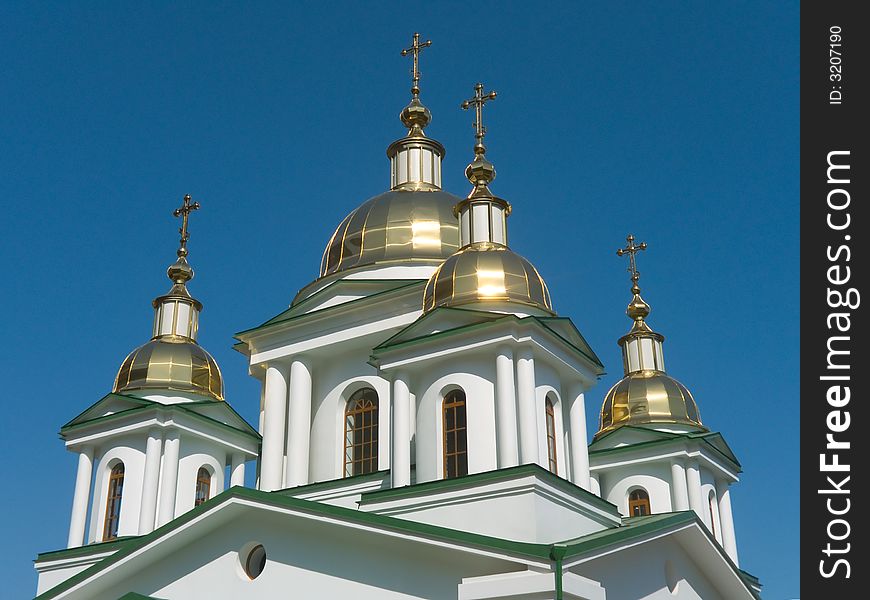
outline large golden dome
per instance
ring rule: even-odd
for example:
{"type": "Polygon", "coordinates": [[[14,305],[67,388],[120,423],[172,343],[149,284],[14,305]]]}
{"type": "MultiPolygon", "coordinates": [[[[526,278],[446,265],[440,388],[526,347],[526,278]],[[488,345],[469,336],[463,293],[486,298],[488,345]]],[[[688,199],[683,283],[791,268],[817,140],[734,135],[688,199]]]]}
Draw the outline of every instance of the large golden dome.
{"type": "Polygon", "coordinates": [[[650,424],[680,424],[703,428],[696,403],[692,395],[684,385],[661,371],[645,370],[630,373],[612,387],[605,396],[600,415],[600,425],[595,437],[599,437],[604,434],[623,425],[650,424]]]}
{"type": "Polygon", "coordinates": [[[530,306],[553,312],[548,288],[538,272],[530,262],[503,245],[490,242],[478,242],[467,246],[449,257],[430,278],[425,289],[423,309],[427,311],[440,306],[454,306],[483,301],[503,301],[530,306]]]}
{"type": "Polygon", "coordinates": [[[191,339],[180,336],[165,336],[152,340],[135,350],[123,361],[115,381],[113,393],[146,390],[169,390],[194,393],[207,396],[218,401],[223,401],[223,387],[220,369],[211,355],[191,339]]]}
{"type": "Polygon", "coordinates": [[[337,228],[324,251],[320,273],[321,277],[356,267],[378,263],[421,261],[440,262],[455,252],[459,246],[458,221],[452,209],[461,199],[443,191],[413,191],[393,190],[371,198],[348,215],[337,228]]]}

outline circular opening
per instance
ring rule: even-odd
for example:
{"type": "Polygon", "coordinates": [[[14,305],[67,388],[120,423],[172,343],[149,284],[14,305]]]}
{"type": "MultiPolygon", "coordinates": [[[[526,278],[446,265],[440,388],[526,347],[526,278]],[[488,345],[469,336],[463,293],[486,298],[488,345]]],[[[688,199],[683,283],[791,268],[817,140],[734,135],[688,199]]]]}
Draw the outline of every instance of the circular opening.
{"type": "Polygon", "coordinates": [[[266,562],[266,552],[263,545],[255,545],[248,553],[243,562],[244,571],[248,576],[252,580],[258,577],[264,570],[266,562]]]}

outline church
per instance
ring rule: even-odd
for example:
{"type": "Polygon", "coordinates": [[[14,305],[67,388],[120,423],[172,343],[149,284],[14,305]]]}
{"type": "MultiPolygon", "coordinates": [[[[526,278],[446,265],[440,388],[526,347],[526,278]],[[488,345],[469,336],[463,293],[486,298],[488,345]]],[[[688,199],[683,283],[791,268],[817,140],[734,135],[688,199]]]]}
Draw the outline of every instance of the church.
{"type": "Polygon", "coordinates": [[[629,262],[627,331],[613,333],[622,351],[624,376],[607,392],[595,386],[605,366],[569,317],[555,313],[547,286],[534,264],[509,247],[510,190],[492,191],[497,170],[486,157],[484,108],[498,96],[479,82],[461,107],[474,113],[475,140],[467,169],[470,191],[461,197],[442,190],[443,145],[425,133],[432,116],[421,100],[418,60],[429,43],[414,34],[412,45],[401,53],[413,60],[411,100],[399,114],[405,134],[387,147],[391,188],[353,208],[326,242],[318,278],[301,288],[286,310],[236,334],[234,348],[247,358],[249,375],[260,381],[259,422],[251,425],[230,406],[257,400],[225,397],[220,366],[197,341],[202,304],[188,288],[195,273],[188,259],[191,217],[201,206],[188,195],[174,214],[181,222],[177,260],[168,268],[169,291],[153,300],[153,336],[122,360],[110,392],[61,427],[61,438],[78,459],[67,546],[37,555],[37,600],[161,600],[267,598],[593,600],[666,599],[760,599],[760,581],[740,568],[730,494],[742,467],[722,435],[703,422],[693,394],[665,369],[663,336],[650,324],[651,307],[641,296],[638,254],[648,247],[630,235],[617,254],[629,262]],[[600,407],[599,422],[586,424],[586,401],[600,407]]]}

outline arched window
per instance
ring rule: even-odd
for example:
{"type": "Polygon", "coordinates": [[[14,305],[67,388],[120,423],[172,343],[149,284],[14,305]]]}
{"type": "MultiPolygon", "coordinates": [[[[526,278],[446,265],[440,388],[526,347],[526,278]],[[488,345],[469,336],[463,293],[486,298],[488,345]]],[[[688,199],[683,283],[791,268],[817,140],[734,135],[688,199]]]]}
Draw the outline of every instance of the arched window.
{"type": "Polygon", "coordinates": [[[554,474],[558,472],[557,465],[556,442],[555,413],[553,403],[548,396],[545,401],[546,423],[546,429],[548,452],[549,470],[554,474]]]}
{"type": "Polygon", "coordinates": [[[629,494],[629,516],[631,517],[642,516],[651,514],[649,496],[645,489],[636,489],[629,494]]]}
{"type": "Polygon", "coordinates": [[[119,463],[112,468],[109,479],[107,501],[104,523],[103,536],[103,542],[117,538],[122,498],[124,478],[124,467],[123,463],[119,463]]]}
{"type": "Polygon", "coordinates": [[[463,390],[452,390],[445,396],[442,409],[444,438],[443,449],[444,466],[443,470],[445,479],[463,476],[468,474],[466,407],[466,397],[463,390]]]}
{"type": "Polygon", "coordinates": [[[376,391],[371,388],[363,388],[354,393],[346,405],[345,414],[344,475],[349,476],[371,473],[378,470],[378,397],[376,391]]]}
{"type": "Polygon", "coordinates": [[[198,506],[208,500],[210,496],[210,492],[211,474],[205,467],[201,467],[198,471],[197,475],[195,497],[194,506],[198,506]]]}

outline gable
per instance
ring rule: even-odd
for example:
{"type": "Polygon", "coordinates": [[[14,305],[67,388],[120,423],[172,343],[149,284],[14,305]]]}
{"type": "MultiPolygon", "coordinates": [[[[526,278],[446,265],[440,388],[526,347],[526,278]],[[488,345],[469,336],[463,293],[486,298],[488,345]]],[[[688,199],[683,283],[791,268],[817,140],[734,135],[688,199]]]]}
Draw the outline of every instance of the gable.
{"type": "Polygon", "coordinates": [[[129,591],[171,599],[197,597],[193,592],[208,589],[212,598],[269,597],[303,583],[323,586],[302,597],[340,597],[349,592],[343,585],[336,587],[335,596],[324,592],[335,578],[322,576],[335,571],[337,558],[346,557],[348,566],[359,563],[362,555],[370,566],[370,574],[346,572],[353,585],[353,597],[415,597],[413,587],[423,581],[441,591],[448,581],[454,594],[463,573],[485,574],[494,568],[500,571],[547,565],[548,546],[513,542],[390,518],[244,488],[232,488],[148,535],[128,541],[117,553],[37,597],[41,600],[51,598],[115,600],[129,591]],[[263,544],[274,560],[273,576],[256,585],[239,574],[239,556],[250,543],[263,544]],[[448,569],[440,573],[430,567],[434,562],[448,569]],[[397,572],[397,561],[408,563],[397,572]]]}
{"type": "Polygon", "coordinates": [[[147,400],[131,396],[121,394],[109,393],[62,426],[61,430],[67,429],[66,428],[110,415],[150,405],[152,402],[147,400]]]}
{"type": "Polygon", "coordinates": [[[637,427],[630,425],[624,425],[593,441],[588,447],[591,452],[627,446],[636,444],[659,441],[668,441],[681,437],[677,434],[660,431],[651,428],[637,427]]]}
{"type": "Polygon", "coordinates": [[[502,319],[511,319],[516,318],[511,315],[458,308],[441,307],[425,314],[414,322],[377,346],[375,351],[420,339],[443,332],[460,330],[481,324],[485,324],[502,319]]]}

